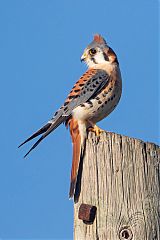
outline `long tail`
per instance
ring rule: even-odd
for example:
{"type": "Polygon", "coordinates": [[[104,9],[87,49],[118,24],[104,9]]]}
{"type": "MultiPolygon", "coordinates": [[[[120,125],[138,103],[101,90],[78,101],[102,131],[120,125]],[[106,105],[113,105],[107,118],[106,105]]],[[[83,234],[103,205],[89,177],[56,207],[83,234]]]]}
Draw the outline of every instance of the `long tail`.
{"type": "Polygon", "coordinates": [[[69,194],[69,198],[72,198],[74,196],[76,188],[78,172],[79,170],[80,160],[83,154],[84,146],[84,140],[83,140],[80,132],[78,123],[76,119],[71,118],[69,121],[70,132],[72,140],[73,146],[73,152],[72,163],[71,176],[70,189],[69,194]]]}
{"type": "Polygon", "coordinates": [[[43,134],[38,140],[25,155],[24,158],[38,145],[41,141],[53,131],[63,122],[68,118],[66,117],[60,116],[62,117],[58,118],[55,122],[54,119],[50,121],[45,125],[37,131],[27,139],[21,144],[18,146],[20,147],[31,140],[42,134],[43,134]]]}

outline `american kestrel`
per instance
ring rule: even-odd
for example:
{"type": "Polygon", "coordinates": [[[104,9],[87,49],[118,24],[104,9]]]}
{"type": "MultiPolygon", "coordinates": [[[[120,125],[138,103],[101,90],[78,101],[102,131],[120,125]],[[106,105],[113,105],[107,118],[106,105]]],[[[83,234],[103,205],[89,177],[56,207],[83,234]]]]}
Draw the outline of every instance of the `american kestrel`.
{"type": "Polygon", "coordinates": [[[25,157],[48,135],[58,127],[62,122],[69,126],[73,145],[73,153],[70,188],[69,197],[72,198],[75,193],[78,173],[80,160],[83,156],[86,138],[88,129],[95,132],[98,136],[102,130],[95,124],[110,114],[117,105],[121,97],[122,87],[121,75],[117,58],[115,52],[109,47],[104,39],[100,34],[96,34],[92,42],[86,47],[80,61],[85,61],[88,67],[88,69],[75,84],[72,89],[63,105],[60,108],[48,122],[19,146],[20,147],[27,142],[42,134],[42,135],[39,139],[32,147],[24,157],[25,157]]]}

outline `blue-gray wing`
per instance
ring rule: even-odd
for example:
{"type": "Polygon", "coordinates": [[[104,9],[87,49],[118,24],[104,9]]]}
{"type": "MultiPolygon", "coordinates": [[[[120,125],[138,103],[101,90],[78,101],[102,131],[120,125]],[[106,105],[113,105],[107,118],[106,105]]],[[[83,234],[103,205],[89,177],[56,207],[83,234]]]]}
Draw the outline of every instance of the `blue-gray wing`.
{"type": "Polygon", "coordinates": [[[42,140],[54,130],[62,123],[68,120],[72,113],[73,109],[95,97],[109,82],[109,76],[106,72],[106,71],[98,69],[89,69],[76,83],[72,89],[65,102],[60,109],[56,112],[51,120],[44,126],[37,131],[21,144],[19,147],[36,137],[42,134],[43,134],[37,142],[36,142],[25,156],[26,157],[42,140]]]}
{"type": "Polygon", "coordinates": [[[90,78],[86,81],[87,76],[76,83],[76,84],[73,90],[69,95],[64,105],[62,112],[62,116],[70,116],[72,112],[73,109],[93,98],[97,95],[98,95],[101,90],[108,84],[109,80],[109,75],[103,70],[97,70],[95,71],[97,72],[92,75],[88,74],[90,78]]]}

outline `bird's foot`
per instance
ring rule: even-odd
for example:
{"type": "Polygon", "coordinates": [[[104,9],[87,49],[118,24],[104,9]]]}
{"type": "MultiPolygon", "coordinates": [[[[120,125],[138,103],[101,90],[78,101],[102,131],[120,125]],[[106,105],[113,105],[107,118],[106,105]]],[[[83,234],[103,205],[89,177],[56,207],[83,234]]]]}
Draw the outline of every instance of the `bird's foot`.
{"type": "Polygon", "coordinates": [[[104,133],[104,130],[103,130],[97,126],[95,124],[93,127],[89,127],[88,130],[89,131],[94,132],[95,133],[98,138],[103,131],[104,133]]]}

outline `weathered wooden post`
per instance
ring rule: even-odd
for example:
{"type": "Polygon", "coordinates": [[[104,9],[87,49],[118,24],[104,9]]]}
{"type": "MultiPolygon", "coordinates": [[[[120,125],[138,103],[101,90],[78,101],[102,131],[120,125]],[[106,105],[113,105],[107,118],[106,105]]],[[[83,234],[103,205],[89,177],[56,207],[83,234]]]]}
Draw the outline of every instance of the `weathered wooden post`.
{"type": "Polygon", "coordinates": [[[112,133],[104,133],[101,134],[99,139],[92,133],[89,134],[86,146],[86,153],[83,162],[83,169],[81,179],[81,189],[78,202],[74,204],[74,240],[131,240],[160,240],[160,151],[159,147],[152,143],[145,143],[139,140],[112,133]]]}

